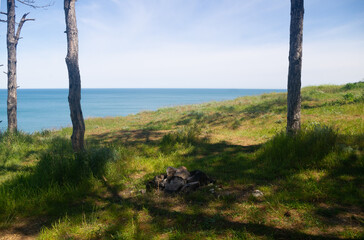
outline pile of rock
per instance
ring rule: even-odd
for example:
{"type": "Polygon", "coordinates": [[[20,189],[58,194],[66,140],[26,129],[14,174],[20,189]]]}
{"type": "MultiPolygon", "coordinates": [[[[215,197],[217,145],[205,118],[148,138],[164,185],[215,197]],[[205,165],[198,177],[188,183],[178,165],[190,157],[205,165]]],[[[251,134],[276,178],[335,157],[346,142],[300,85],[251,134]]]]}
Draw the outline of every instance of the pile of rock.
{"type": "Polygon", "coordinates": [[[153,180],[149,181],[147,184],[147,189],[156,189],[161,190],[167,193],[187,193],[196,189],[201,186],[207,185],[215,181],[209,177],[202,171],[196,170],[189,172],[186,167],[183,166],[178,168],[168,167],[166,171],[167,174],[163,174],[155,176],[153,180]]]}

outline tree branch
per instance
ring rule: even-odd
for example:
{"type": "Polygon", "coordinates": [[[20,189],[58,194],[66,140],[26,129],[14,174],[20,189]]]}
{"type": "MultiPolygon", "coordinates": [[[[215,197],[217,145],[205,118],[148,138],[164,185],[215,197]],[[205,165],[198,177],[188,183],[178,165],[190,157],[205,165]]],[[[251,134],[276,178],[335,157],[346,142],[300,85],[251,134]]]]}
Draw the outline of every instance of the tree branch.
{"type": "Polygon", "coordinates": [[[27,6],[34,8],[46,8],[51,6],[54,5],[54,1],[49,3],[50,4],[42,5],[37,5],[35,4],[35,0],[16,0],[19,2],[27,6]]]}
{"type": "Polygon", "coordinates": [[[27,14],[24,14],[20,22],[19,23],[15,38],[16,44],[20,38],[20,36],[21,30],[23,26],[26,21],[33,21],[36,19],[28,19],[26,18],[29,13],[25,13],[27,14]]]}
{"type": "Polygon", "coordinates": [[[8,14],[4,12],[0,12],[0,14],[4,15],[8,15],[8,14]]]}
{"type": "Polygon", "coordinates": [[[0,22],[7,23],[7,21],[5,20],[0,19],[0,22]]]}

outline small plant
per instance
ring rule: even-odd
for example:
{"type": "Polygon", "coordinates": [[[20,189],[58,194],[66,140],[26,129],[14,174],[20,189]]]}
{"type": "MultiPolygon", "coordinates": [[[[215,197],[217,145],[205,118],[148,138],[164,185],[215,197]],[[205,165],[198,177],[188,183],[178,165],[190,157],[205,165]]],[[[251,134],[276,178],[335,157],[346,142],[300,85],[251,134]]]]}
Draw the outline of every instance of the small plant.
{"type": "Polygon", "coordinates": [[[313,123],[303,127],[296,135],[291,136],[285,132],[282,132],[266,143],[263,148],[261,157],[265,163],[270,162],[269,168],[278,170],[278,172],[285,169],[314,168],[318,168],[324,164],[323,159],[331,152],[335,150],[337,137],[337,132],[331,127],[317,123],[313,123]]]}
{"type": "Polygon", "coordinates": [[[345,93],[347,94],[343,95],[343,97],[346,102],[350,102],[351,103],[355,101],[355,97],[353,93],[345,93]]]}
{"type": "Polygon", "coordinates": [[[177,132],[167,134],[163,137],[160,143],[160,147],[162,151],[167,152],[172,151],[175,147],[176,145],[181,144],[185,146],[192,145],[200,142],[204,140],[200,137],[202,131],[200,127],[198,125],[194,124],[195,125],[183,127],[176,131],[177,132]]]}
{"type": "Polygon", "coordinates": [[[235,119],[233,122],[231,127],[233,130],[238,129],[241,125],[241,121],[239,119],[235,119]]]}

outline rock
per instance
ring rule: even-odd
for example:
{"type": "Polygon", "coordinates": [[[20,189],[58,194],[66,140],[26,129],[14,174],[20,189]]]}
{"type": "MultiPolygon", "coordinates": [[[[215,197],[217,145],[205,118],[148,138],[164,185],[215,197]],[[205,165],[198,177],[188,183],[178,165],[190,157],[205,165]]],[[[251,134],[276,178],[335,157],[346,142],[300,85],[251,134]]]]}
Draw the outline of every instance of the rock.
{"type": "Polygon", "coordinates": [[[200,185],[200,183],[198,182],[191,182],[186,184],[181,188],[180,192],[186,193],[196,190],[200,185]]]}
{"type": "MultiPolygon", "coordinates": [[[[178,168],[170,167],[166,168],[166,174],[157,175],[152,180],[147,182],[146,186],[148,190],[155,189],[162,190],[167,193],[179,193],[177,192],[187,193],[196,190],[198,187],[206,185],[213,186],[214,181],[205,174],[204,172],[197,170],[189,172],[186,167],[182,166],[178,168]]],[[[212,194],[216,191],[213,189],[212,194]]]]}
{"type": "Polygon", "coordinates": [[[174,176],[170,181],[165,184],[165,186],[164,191],[168,193],[177,193],[186,183],[187,182],[183,179],[179,177],[174,176]]]}
{"type": "Polygon", "coordinates": [[[177,169],[172,167],[168,167],[166,170],[167,175],[167,179],[169,177],[173,177],[177,170],[177,169]]]}
{"type": "Polygon", "coordinates": [[[254,190],[252,193],[253,196],[256,197],[262,197],[264,195],[263,192],[262,192],[259,190],[254,190]]]}
{"type": "Polygon", "coordinates": [[[174,176],[180,177],[181,178],[185,180],[186,180],[190,177],[190,173],[188,172],[186,167],[182,166],[183,167],[179,167],[174,174],[174,176]]]}
{"type": "Polygon", "coordinates": [[[200,184],[200,186],[203,186],[208,184],[214,181],[208,177],[204,172],[197,170],[194,171],[191,171],[190,174],[191,175],[188,179],[187,177],[187,182],[194,182],[198,181],[200,184]]]}
{"type": "Polygon", "coordinates": [[[148,182],[147,185],[147,189],[149,190],[154,188],[162,190],[165,188],[165,184],[167,183],[167,176],[162,174],[163,175],[159,175],[155,176],[153,180],[148,182]]]}

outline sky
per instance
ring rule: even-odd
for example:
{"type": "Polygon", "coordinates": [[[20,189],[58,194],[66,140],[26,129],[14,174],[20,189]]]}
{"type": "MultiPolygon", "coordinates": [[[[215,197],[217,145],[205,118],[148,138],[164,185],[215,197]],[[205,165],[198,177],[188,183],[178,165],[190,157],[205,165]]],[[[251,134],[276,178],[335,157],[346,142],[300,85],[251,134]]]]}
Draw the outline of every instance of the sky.
{"type": "MultiPolygon", "coordinates": [[[[287,89],[290,9],[290,0],[78,0],[76,6],[79,34],[81,82],[83,88],[260,88],[287,89]]],[[[303,86],[326,84],[340,84],[359,81],[364,78],[364,0],[305,0],[302,83],[303,86]]],[[[29,17],[36,18],[36,22],[25,22],[18,47],[18,85],[22,88],[68,88],[67,68],[65,63],[66,49],[66,41],[63,5],[63,0],[38,0],[40,5],[54,1],[54,4],[46,9],[34,9],[18,4],[17,19],[19,20],[23,13],[30,12],[29,17]]],[[[6,70],[7,55],[6,48],[6,24],[0,23],[0,64],[5,64],[0,73],[6,70]]],[[[0,88],[6,88],[6,74],[0,74],[0,88]]],[[[5,0],[1,0],[1,11],[6,11],[5,0]]]]}

